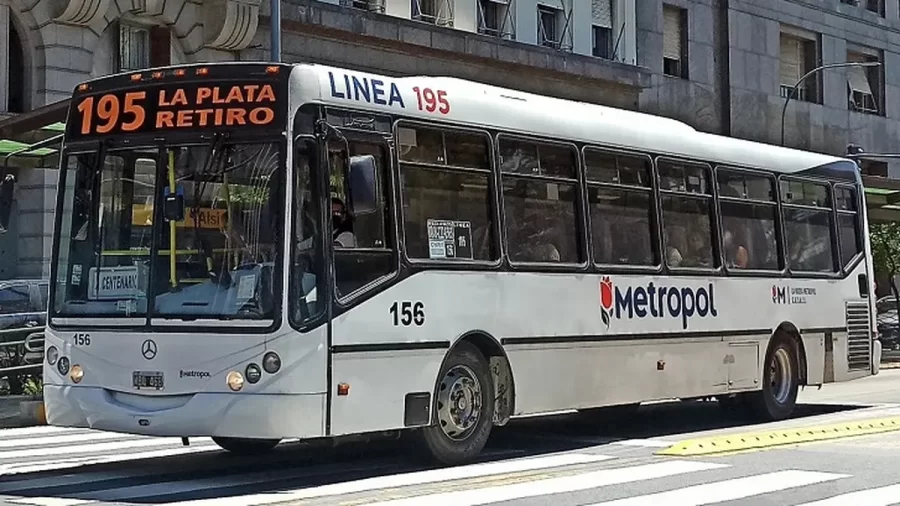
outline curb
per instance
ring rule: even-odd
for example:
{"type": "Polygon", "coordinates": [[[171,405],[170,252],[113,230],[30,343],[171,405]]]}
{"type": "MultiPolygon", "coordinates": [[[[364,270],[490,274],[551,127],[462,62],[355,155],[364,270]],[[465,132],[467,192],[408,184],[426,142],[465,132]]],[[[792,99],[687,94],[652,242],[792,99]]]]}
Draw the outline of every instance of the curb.
{"type": "Polygon", "coordinates": [[[852,421],[836,424],[791,428],[762,432],[724,435],[681,441],[655,453],[658,455],[673,456],[694,456],[722,454],[770,448],[812,442],[847,438],[887,432],[900,431],[900,417],[883,418],[852,421]]]}
{"type": "Polygon", "coordinates": [[[16,428],[46,425],[46,417],[44,404],[42,399],[36,399],[30,396],[6,396],[0,398],[0,428],[16,428]]]}

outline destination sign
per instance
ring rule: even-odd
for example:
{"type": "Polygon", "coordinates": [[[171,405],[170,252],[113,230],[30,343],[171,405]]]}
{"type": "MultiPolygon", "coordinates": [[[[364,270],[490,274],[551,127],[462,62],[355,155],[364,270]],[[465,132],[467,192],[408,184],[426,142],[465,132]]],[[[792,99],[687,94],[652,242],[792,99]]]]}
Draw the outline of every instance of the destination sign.
{"type": "Polygon", "coordinates": [[[165,83],[143,89],[135,88],[98,93],[90,95],[75,95],[67,124],[68,138],[86,138],[100,136],[155,133],[181,131],[228,130],[266,127],[280,130],[284,126],[287,106],[280,83],[269,81],[221,83],[207,82],[165,83]]]}

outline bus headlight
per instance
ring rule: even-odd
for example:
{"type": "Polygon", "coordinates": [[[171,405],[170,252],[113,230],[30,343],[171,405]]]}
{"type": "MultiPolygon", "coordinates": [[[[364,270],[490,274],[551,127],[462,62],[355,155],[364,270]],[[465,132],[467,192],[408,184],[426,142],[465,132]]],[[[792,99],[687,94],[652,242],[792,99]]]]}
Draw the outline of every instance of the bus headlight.
{"type": "Polygon", "coordinates": [[[82,367],[77,364],[72,366],[71,371],[69,375],[71,380],[75,383],[79,383],[83,379],[84,373],[82,367]]]}
{"type": "Polygon", "coordinates": [[[59,353],[58,349],[54,346],[50,346],[47,350],[46,355],[47,363],[52,366],[56,364],[59,357],[59,353]]]}
{"type": "Polygon", "coordinates": [[[263,367],[266,372],[270,374],[274,374],[280,369],[281,365],[281,361],[279,356],[274,352],[268,352],[263,359],[263,367]]]}
{"type": "Polygon", "coordinates": [[[259,366],[251,362],[247,367],[245,371],[246,380],[251,384],[257,383],[261,378],[262,372],[259,366]]]}
{"type": "Polygon", "coordinates": [[[232,371],[227,375],[226,382],[230,389],[235,392],[241,390],[244,384],[244,379],[241,373],[236,371],[232,371]]]}
{"type": "Polygon", "coordinates": [[[70,363],[67,357],[64,356],[58,359],[57,365],[57,369],[60,374],[64,376],[68,374],[69,370],[70,363]]]}

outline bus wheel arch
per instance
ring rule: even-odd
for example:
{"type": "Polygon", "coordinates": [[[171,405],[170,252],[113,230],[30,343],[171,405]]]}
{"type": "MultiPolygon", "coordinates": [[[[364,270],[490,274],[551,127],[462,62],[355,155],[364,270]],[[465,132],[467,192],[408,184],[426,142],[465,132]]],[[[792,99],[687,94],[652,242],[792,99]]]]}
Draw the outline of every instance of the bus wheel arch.
{"type": "Polygon", "coordinates": [[[463,343],[468,343],[476,347],[489,363],[489,368],[493,383],[493,391],[495,395],[495,400],[493,418],[493,425],[503,426],[510,420],[515,408],[515,383],[510,362],[506,353],[499,341],[488,333],[480,330],[475,330],[462,335],[448,352],[448,357],[453,348],[463,343]]]}
{"type": "Polygon", "coordinates": [[[805,353],[803,345],[795,326],[787,322],[780,325],[773,334],[767,345],[761,373],[761,389],[748,394],[747,399],[754,415],[764,421],[775,421],[789,418],[795,411],[799,388],[805,377],[805,353]]]}
{"type": "Polygon", "coordinates": [[[493,393],[493,382],[488,359],[471,341],[462,341],[451,347],[442,361],[437,375],[431,400],[431,420],[429,424],[416,430],[417,449],[424,452],[430,459],[444,465],[458,465],[468,463],[476,459],[486,444],[493,426],[492,419],[496,397],[493,393]]]}
{"type": "Polygon", "coordinates": [[[799,385],[807,385],[808,371],[807,356],[804,343],[798,328],[793,323],[785,321],[778,326],[773,334],[772,338],[781,335],[791,340],[794,344],[796,352],[796,356],[799,363],[799,385]]]}

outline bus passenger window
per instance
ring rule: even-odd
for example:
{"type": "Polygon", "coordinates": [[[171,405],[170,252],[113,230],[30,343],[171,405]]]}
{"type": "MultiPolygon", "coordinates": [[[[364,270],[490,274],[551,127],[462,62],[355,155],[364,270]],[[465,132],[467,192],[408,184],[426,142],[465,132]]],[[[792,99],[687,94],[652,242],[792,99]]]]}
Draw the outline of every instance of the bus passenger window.
{"type": "Polygon", "coordinates": [[[535,143],[509,139],[502,135],[499,144],[504,207],[506,214],[506,228],[510,260],[514,262],[580,263],[584,261],[581,238],[581,228],[577,219],[579,203],[579,190],[577,182],[577,155],[573,147],[546,143],[535,143]]]}
{"type": "Polygon", "coordinates": [[[825,184],[784,178],[781,182],[781,193],[784,212],[785,237],[789,266],[793,271],[808,272],[835,272],[838,264],[833,246],[833,222],[829,187],[825,184]]]}
{"type": "Polygon", "coordinates": [[[402,125],[397,130],[401,190],[403,203],[404,243],[407,256],[412,259],[429,259],[455,261],[492,261],[500,257],[494,222],[494,203],[491,197],[491,148],[489,137],[481,133],[402,125]]]}
{"type": "Polygon", "coordinates": [[[712,195],[709,183],[710,167],[697,163],[688,163],[665,160],[658,160],[658,169],[661,199],[663,231],[667,262],[670,267],[704,268],[719,268],[719,257],[714,246],[711,223],[712,209],[712,195]]]}
{"type": "Polygon", "coordinates": [[[652,217],[654,212],[650,176],[651,170],[650,159],[642,156],[607,153],[588,147],[584,153],[589,202],[594,261],[599,264],[651,266],[659,264],[659,255],[655,246],[652,217]]]}
{"type": "Polygon", "coordinates": [[[835,186],[835,198],[838,215],[838,226],[842,267],[846,268],[853,259],[863,251],[862,240],[858,218],[857,192],[853,187],[835,186]]]}
{"type": "Polygon", "coordinates": [[[771,177],[720,168],[717,172],[717,179],[723,235],[722,240],[726,266],[731,269],[780,270],[783,263],[778,254],[776,230],[776,217],[777,205],[774,181],[771,177]]]}

